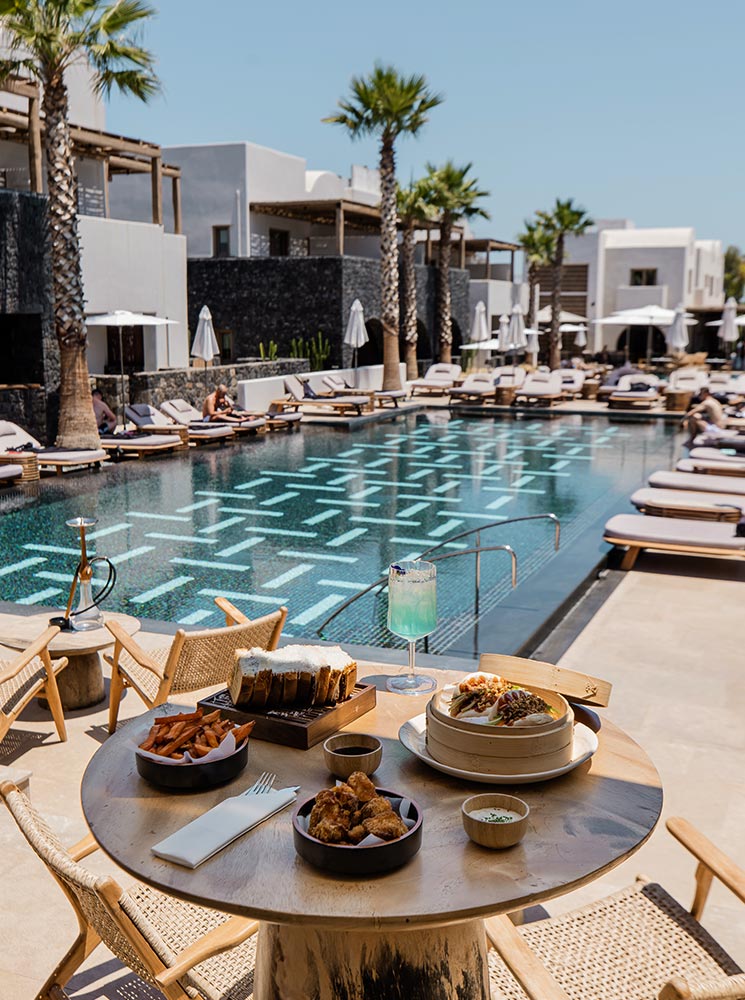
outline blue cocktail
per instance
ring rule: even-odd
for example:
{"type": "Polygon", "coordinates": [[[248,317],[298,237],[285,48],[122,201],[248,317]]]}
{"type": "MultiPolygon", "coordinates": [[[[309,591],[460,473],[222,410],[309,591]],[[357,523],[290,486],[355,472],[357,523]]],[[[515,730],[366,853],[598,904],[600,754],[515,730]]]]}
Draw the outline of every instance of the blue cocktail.
{"type": "Polygon", "coordinates": [[[409,669],[407,674],[389,678],[387,688],[393,692],[405,694],[419,694],[434,690],[437,686],[434,678],[428,675],[417,675],[415,669],[416,641],[431,633],[436,628],[436,566],[432,563],[419,560],[407,560],[392,564],[389,568],[388,589],[388,629],[409,642],[409,669]]]}

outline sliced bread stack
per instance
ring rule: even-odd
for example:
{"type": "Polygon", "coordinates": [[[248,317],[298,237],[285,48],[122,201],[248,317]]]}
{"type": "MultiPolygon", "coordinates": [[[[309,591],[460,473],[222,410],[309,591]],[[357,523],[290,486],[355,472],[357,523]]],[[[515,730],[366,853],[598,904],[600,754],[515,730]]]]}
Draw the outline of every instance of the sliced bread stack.
{"type": "Polygon", "coordinates": [[[338,646],[333,647],[305,645],[289,645],[273,651],[256,648],[236,652],[236,664],[229,686],[230,697],[236,706],[253,710],[265,710],[283,707],[303,707],[333,705],[348,698],[353,692],[356,682],[356,663],[338,646]]]}

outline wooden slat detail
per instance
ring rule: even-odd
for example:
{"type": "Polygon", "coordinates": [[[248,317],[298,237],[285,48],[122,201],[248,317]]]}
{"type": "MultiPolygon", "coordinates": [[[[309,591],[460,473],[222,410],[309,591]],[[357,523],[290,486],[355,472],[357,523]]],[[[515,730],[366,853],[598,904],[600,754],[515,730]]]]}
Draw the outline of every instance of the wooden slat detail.
{"type": "Polygon", "coordinates": [[[500,675],[509,680],[556,691],[573,701],[601,707],[607,707],[613,686],[607,681],[545,662],[500,654],[482,654],[479,661],[479,670],[500,675]]]}

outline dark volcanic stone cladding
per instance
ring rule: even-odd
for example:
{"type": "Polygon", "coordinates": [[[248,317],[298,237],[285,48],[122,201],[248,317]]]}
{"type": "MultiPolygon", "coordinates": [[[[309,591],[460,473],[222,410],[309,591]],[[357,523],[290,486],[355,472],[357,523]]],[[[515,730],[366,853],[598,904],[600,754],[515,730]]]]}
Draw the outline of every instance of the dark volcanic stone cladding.
{"type": "MultiPolygon", "coordinates": [[[[344,257],[267,257],[220,259],[189,259],[188,265],[189,327],[196,330],[200,308],[206,303],[210,308],[216,329],[224,328],[233,331],[234,354],[238,357],[258,354],[259,344],[275,340],[280,356],[288,356],[292,337],[303,337],[306,341],[321,331],[331,344],[330,366],[351,364],[351,350],[343,347],[342,342],[352,302],[358,297],[363,305],[366,320],[380,319],[380,266],[377,260],[348,256],[344,257]]],[[[436,267],[419,266],[417,270],[418,315],[429,333],[432,357],[435,352],[436,267]]],[[[453,269],[450,276],[453,316],[465,337],[469,327],[468,272],[453,269]]]]}
{"type": "MultiPolygon", "coordinates": [[[[41,355],[22,363],[20,367],[36,368],[35,377],[24,376],[27,381],[41,382],[45,390],[4,391],[0,409],[0,415],[21,424],[35,436],[45,441],[53,437],[58,413],[59,355],[54,329],[52,284],[45,197],[24,192],[4,190],[0,192],[0,311],[4,342],[0,346],[0,384],[10,380],[2,374],[2,356],[6,357],[14,369],[19,355],[28,344],[26,331],[34,328],[36,321],[41,334],[40,344],[33,347],[34,352],[41,350],[41,355]],[[14,327],[12,316],[19,316],[18,327],[14,327]]],[[[14,376],[13,382],[23,381],[14,376]]]]}

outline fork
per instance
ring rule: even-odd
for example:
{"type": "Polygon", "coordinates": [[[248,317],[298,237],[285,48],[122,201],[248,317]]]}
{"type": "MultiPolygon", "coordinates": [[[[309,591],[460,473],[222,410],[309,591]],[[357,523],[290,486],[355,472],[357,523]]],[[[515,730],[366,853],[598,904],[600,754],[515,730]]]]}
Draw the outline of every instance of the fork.
{"type": "Polygon", "coordinates": [[[276,779],[276,774],[267,772],[263,772],[257,780],[251,787],[241,794],[244,795],[259,795],[271,791],[276,779]]]}

